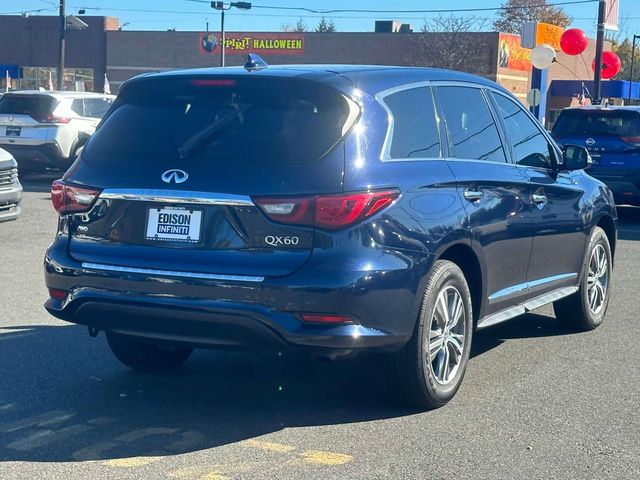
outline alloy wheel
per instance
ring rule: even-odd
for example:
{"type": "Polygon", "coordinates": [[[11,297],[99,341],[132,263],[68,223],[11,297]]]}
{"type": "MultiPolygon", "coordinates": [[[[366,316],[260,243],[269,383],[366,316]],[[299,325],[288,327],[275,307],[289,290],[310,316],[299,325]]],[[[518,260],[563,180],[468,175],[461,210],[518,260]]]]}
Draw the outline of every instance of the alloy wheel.
{"type": "Polygon", "coordinates": [[[609,281],[609,265],[605,249],[602,245],[598,244],[593,250],[590,257],[587,282],[587,288],[589,307],[593,314],[598,314],[602,309],[605,304],[609,281]]]}
{"type": "Polygon", "coordinates": [[[448,286],[439,292],[432,317],[430,326],[426,361],[436,381],[443,385],[448,384],[455,376],[462,362],[465,345],[466,314],[463,300],[458,290],[452,286],[448,286]]]}

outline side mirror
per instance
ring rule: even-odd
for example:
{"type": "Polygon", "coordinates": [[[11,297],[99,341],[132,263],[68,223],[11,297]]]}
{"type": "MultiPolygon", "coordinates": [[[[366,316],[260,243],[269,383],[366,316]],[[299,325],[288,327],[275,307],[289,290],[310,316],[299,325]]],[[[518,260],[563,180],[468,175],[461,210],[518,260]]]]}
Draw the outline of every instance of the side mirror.
{"type": "Polygon", "coordinates": [[[571,171],[584,169],[591,165],[592,159],[587,149],[583,147],[574,145],[565,145],[563,148],[563,169],[571,171]]]}

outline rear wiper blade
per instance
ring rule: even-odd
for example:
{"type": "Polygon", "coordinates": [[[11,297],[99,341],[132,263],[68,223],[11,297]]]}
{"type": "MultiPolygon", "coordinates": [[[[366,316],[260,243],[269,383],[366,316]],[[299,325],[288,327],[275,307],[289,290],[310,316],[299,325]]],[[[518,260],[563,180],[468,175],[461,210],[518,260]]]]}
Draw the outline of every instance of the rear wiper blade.
{"type": "Polygon", "coordinates": [[[196,133],[186,140],[178,149],[178,154],[181,159],[186,159],[197,150],[206,145],[216,136],[224,131],[224,129],[236,120],[240,119],[241,115],[247,111],[252,105],[241,105],[233,112],[219,119],[196,133]]]}

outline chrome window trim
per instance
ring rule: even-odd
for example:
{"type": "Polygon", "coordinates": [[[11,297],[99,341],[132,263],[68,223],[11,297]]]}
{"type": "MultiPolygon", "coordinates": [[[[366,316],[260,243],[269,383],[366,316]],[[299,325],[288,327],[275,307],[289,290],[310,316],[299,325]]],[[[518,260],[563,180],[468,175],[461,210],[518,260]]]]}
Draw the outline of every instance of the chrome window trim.
{"type": "Polygon", "coordinates": [[[221,193],[215,193],[195,191],[173,190],[147,189],[123,189],[104,189],[98,198],[103,199],[156,202],[180,204],[194,204],[228,206],[254,206],[253,202],[249,196],[221,193]]]}
{"type": "MultiPolygon", "coordinates": [[[[434,101],[434,112],[436,123],[438,127],[438,136],[440,140],[440,157],[425,157],[395,158],[390,156],[390,151],[394,130],[394,126],[395,120],[391,111],[384,99],[393,94],[404,91],[419,88],[428,88],[432,85],[432,81],[421,81],[408,84],[399,85],[379,92],[373,96],[376,100],[383,108],[387,114],[388,124],[382,149],[379,159],[384,162],[406,162],[436,160],[444,160],[443,155],[443,151],[442,138],[440,130],[440,119],[437,114],[437,109],[434,101]]],[[[431,92],[432,100],[433,102],[433,95],[431,92]]]]}
{"type": "Polygon", "coordinates": [[[192,272],[138,268],[88,262],[82,262],[82,268],[87,270],[110,271],[108,272],[127,273],[145,275],[150,275],[186,278],[195,279],[231,281],[248,282],[262,282],[265,277],[261,276],[230,275],[226,274],[208,274],[196,272],[192,272]]]}

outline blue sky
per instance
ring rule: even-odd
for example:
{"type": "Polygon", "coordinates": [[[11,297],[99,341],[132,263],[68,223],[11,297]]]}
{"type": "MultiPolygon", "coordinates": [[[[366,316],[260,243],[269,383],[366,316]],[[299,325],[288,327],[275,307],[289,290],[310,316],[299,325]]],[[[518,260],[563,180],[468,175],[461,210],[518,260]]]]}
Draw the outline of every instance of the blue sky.
{"type": "MultiPolygon", "coordinates": [[[[193,0],[67,0],[67,13],[77,13],[79,8],[87,8],[87,14],[98,15],[109,15],[119,17],[122,24],[129,23],[124,28],[130,30],[164,30],[168,29],[204,31],[207,19],[211,30],[219,29],[219,14],[210,8],[208,3],[199,3],[193,0]],[[149,10],[148,12],[135,12],[130,9],[149,10]],[[172,11],[165,14],[161,10],[172,11]]],[[[284,23],[294,24],[301,16],[310,28],[317,24],[321,15],[295,11],[283,11],[255,8],[250,11],[233,10],[227,13],[226,24],[228,31],[278,31],[284,23]]],[[[316,9],[346,9],[413,10],[442,8],[443,2],[428,2],[424,0],[396,0],[388,2],[369,0],[255,0],[253,5],[272,6],[305,7],[316,9]]],[[[339,31],[373,31],[374,19],[396,19],[411,23],[417,29],[421,26],[425,17],[437,16],[437,14],[403,13],[372,14],[368,13],[334,13],[326,16],[333,19],[339,31]]],[[[51,15],[57,13],[57,0],[0,0],[0,14],[41,9],[47,10],[30,14],[51,15]]],[[[595,36],[595,22],[597,3],[577,4],[562,7],[575,19],[573,25],[585,30],[589,36],[595,36]]],[[[619,0],[624,33],[628,35],[640,34],[640,0],[619,0]]],[[[503,0],[448,0],[445,5],[451,9],[493,7],[499,6],[503,0]]],[[[473,15],[491,20],[495,12],[480,12],[473,15]]],[[[563,0],[550,0],[551,4],[563,0]]]]}

